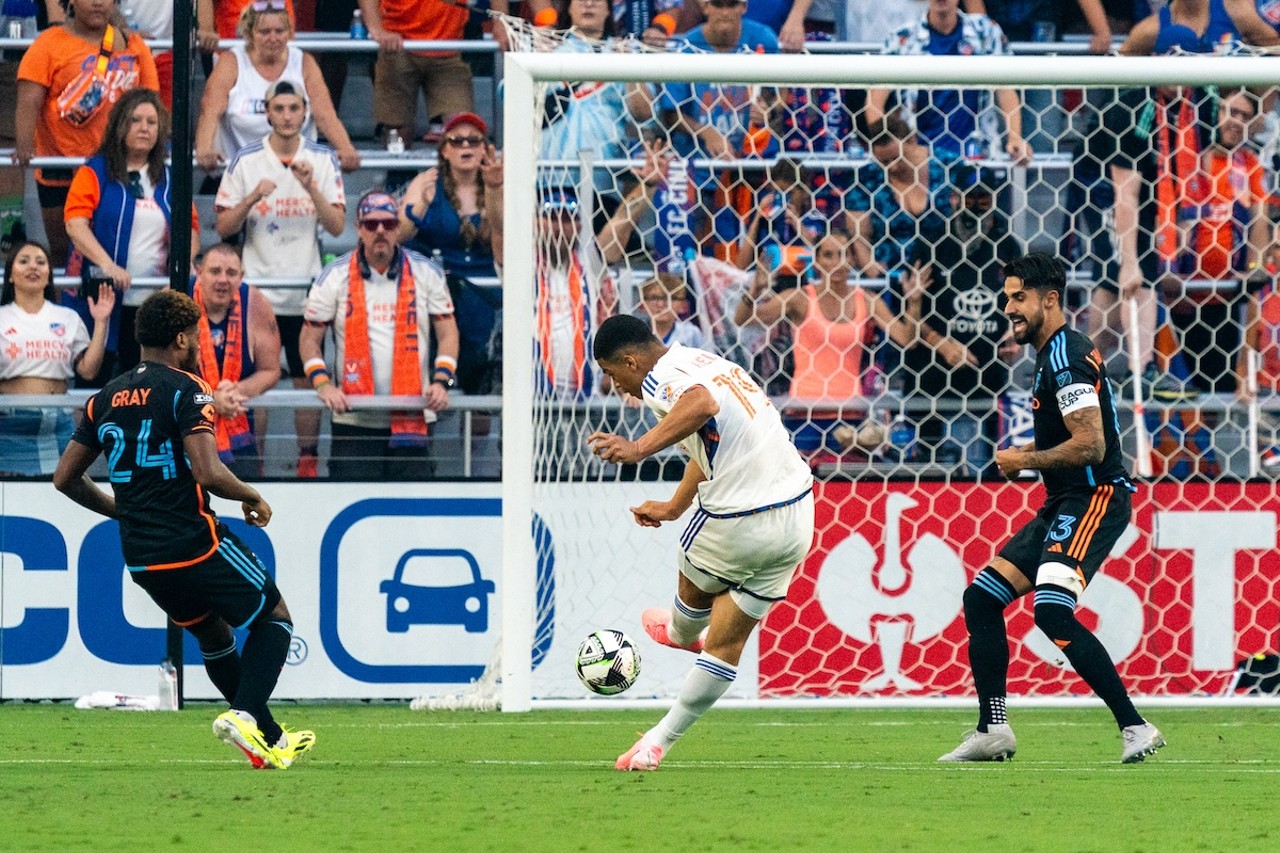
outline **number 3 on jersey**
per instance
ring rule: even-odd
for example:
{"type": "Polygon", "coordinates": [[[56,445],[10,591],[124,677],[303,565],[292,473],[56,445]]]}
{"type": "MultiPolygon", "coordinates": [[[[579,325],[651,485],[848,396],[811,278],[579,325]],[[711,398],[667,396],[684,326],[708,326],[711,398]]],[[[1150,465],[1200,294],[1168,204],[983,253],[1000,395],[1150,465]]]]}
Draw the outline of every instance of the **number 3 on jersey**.
{"type": "MultiPolygon", "coordinates": [[[[143,419],[138,433],[134,464],[137,469],[160,468],[164,480],[174,479],[177,475],[175,454],[170,439],[163,440],[154,455],[149,449],[152,419],[143,419]]],[[[124,429],[111,421],[98,426],[98,439],[108,451],[107,463],[110,483],[131,482],[134,471],[121,465],[127,443],[124,429]]]]}
{"type": "Polygon", "coordinates": [[[756,405],[749,399],[749,395],[762,395],[763,393],[757,384],[738,366],[728,373],[718,374],[713,378],[713,382],[717,385],[727,388],[740,402],[749,418],[754,417],[756,413],[756,405]]]}

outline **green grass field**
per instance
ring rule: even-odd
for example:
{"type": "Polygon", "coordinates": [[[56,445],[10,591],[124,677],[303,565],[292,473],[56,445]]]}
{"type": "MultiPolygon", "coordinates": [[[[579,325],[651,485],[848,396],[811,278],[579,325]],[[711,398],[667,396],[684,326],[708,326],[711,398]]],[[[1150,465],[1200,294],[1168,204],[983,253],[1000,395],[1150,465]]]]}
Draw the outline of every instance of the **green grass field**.
{"type": "Polygon", "coordinates": [[[613,771],[612,760],[660,715],[655,711],[540,711],[529,714],[414,713],[405,706],[283,705],[277,712],[286,724],[317,730],[317,746],[309,757],[285,772],[256,771],[209,732],[214,706],[196,704],[177,714],[78,711],[66,705],[0,705],[0,849],[28,851],[198,849],[548,851],[750,850],[963,851],[1196,851],[1280,849],[1280,831],[1270,813],[1280,786],[1280,749],[1274,708],[1156,709],[1149,712],[1170,745],[1143,765],[1119,765],[1120,738],[1104,709],[1012,711],[1020,749],[1012,763],[956,766],[934,763],[973,723],[970,711],[715,710],[695,726],[656,773],[613,771]]]}

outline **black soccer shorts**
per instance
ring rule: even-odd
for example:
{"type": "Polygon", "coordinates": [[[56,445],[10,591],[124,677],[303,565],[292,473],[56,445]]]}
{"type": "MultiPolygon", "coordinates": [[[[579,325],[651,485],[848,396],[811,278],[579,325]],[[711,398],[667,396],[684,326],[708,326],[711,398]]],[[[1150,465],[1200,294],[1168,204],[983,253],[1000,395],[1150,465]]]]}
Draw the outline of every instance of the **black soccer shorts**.
{"type": "Polygon", "coordinates": [[[1013,564],[1035,585],[1039,567],[1046,563],[1061,563],[1080,572],[1086,585],[1094,576],[1129,523],[1131,516],[1131,493],[1124,483],[1099,485],[1091,491],[1073,491],[1050,497],[1032,520],[1015,534],[999,552],[999,556],[1013,564]]]}
{"type": "Polygon", "coordinates": [[[176,569],[131,572],[131,577],[175,623],[183,627],[194,625],[212,613],[222,618],[234,628],[245,628],[261,615],[272,612],[282,596],[259,558],[220,522],[218,526],[219,547],[210,557],[200,563],[176,569]]]}

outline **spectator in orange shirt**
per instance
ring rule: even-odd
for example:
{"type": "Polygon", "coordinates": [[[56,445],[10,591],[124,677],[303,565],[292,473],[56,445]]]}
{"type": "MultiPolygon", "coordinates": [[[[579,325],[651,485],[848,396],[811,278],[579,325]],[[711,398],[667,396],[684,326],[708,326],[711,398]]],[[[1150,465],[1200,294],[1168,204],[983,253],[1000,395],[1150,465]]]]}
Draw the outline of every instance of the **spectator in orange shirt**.
{"type": "MultiPolygon", "coordinates": [[[[379,43],[380,49],[375,69],[374,119],[388,131],[395,129],[408,146],[414,138],[419,89],[425,94],[429,120],[435,125],[451,114],[470,112],[474,109],[471,71],[458,52],[405,52],[404,41],[429,40],[461,40],[470,13],[466,8],[444,0],[358,0],[371,37],[379,43]]],[[[492,0],[491,7],[495,12],[508,13],[509,0],[492,0]]]]}
{"type": "MultiPolygon", "coordinates": [[[[88,157],[94,153],[103,138],[112,105],[126,92],[139,87],[158,92],[158,77],[152,54],[138,34],[124,34],[109,22],[118,12],[116,0],[61,0],[68,17],[63,26],[46,28],[27,50],[18,68],[15,161],[24,168],[34,156],[88,157]]],[[[51,257],[55,264],[65,264],[70,244],[63,223],[63,211],[74,168],[47,168],[36,170],[38,194],[51,257]]]]}
{"type": "Polygon", "coordinates": [[[1264,170],[1257,155],[1248,145],[1249,127],[1258,115],[1258,98],[1247,90],[1222,90],[1219,104],[1218,121],[1212,141],[1200,154],[1198,171],[1188,181],[1178,214],[1182,250],[1177,259],[1176,274],[1165,281],[1165,294],[1175,328],[1180,332],[1183,353],[1191,368],[1190,384],[1203,393],[1231,393],[1235,391],[1234,363],[1243,338],[1236,311],[1251,282],[1261,286],[1263,280],[1249,279],[1250,272],[1259,268],[1268,240],[1269,225],[1263,212],[1266,197],[1264,170]],[[1187,282],[1219,282],[1214,289],[1186,288],[1187,282]]]}

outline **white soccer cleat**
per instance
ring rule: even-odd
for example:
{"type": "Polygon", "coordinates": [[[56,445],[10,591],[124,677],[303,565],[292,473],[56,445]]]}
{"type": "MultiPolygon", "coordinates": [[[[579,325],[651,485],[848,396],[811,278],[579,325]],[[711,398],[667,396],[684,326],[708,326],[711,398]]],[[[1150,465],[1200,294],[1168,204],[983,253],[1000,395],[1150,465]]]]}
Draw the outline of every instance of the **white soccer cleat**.
{"type": "Polygon", "coordinates": [[[658,769],[664,753],[663,747],[646,744],[642,736],[632,748],[618,758],[615,764],[615,769],[622,771],[650,771],[658,769]]]}
{"type": "Polygon", "coordinates": [[[1017,743],[1011,726],[1007,724],[996,724],[989,726],[989,732],[971,731],[967,733],[959,746],[954,750],[940,757],[939,762],[1005,761],[1012,759],[1016,751],[1017,743]]]}
{"type": "Polygon", "coordinates": [[[1122,756],[1122,764],[1143,762],[1147,755],[1154,755],[1158,749],[1167,744],[1160,732],[1153,724],[1145,723],[1126,727],[1122,729],[1122,734],[1124,745],[1122,756]]]}
{"type": "Polygon", "coordinates": [[[674,648],[689,651],[696,654],[702,652],[704,645],[704,637],[700,636],[688,645],[681,646],[672,641],[670,637],[670,627],[672,619],[672,614],[670,609],[656,607],[647,609],[641,613],[642,626],[650,638],[663,645],[674,648]]]}

